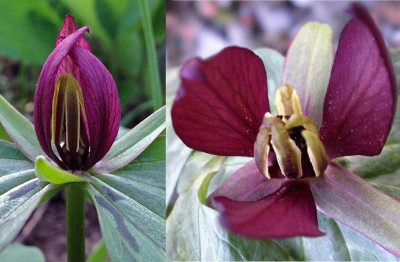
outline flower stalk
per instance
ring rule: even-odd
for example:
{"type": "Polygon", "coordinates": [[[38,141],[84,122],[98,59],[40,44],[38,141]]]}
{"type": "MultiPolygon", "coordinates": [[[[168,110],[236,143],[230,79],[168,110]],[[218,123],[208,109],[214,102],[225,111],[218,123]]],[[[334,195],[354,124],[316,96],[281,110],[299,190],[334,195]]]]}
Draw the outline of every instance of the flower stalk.
{"type": "Polygon", "coordinates": [[[66,186],[66,212],[67,220],[66,218],[67,238],[67,252],[68,262],[85,262],[85,196],[83,192],[76,183],[72,183],[66,186]]]}

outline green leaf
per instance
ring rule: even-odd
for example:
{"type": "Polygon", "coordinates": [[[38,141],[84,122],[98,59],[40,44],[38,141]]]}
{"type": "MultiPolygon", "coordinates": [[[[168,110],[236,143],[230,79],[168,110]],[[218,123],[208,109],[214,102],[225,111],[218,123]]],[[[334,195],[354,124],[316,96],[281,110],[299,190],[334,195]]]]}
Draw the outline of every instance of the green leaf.
{"type": "Polygon", "coordinates": [[[358,175],[366,179],[374,181],[386,181],[390,184],[395,183],[395,177],[397,177],[398,182],[400,185],[400,142],[395,143],[389,143],[385,145],[380,155],[370,157],[362,156],[351,156],[340,158],[339,161],[342,165],[346,167],[358,175]]]}
{"type": "Polygon", "coordinates": [[[36,178],[33,164],[23,155],[19,151],[13,144],[4,141],[0,141],[0,251],[4,249],[13,239],[18,233],[36,206],[47,192],[51,192],[55,187],[36,178]]]}
{"type": "Polygon", "coordinates": [[[38,155],[45,155],[37,139],[35,131],[32,123],[28,120],[21,114],[10,104],[0,94],[0,121],[4,127],[7,131],[9,135],[20,149],[22,153],[31,160],[34,161],[38,155]]]}
{"type": "Polygon", "coordinates": [[[161,136],[154,141],[141,155],[128,165],[113,174],[96,174],[88,177],[90,184],[82,186],[93,201],[98,212],[99,220],[106,247],[111,260],[116,261],[161,261],[165,261],[165,137],[161,136]]]}
{"type": "Polygon", "coordinates": [[[116,141],[106,155],[94,168],[93,170],[111,172],[120,169],[129,163],[148,147],[153,141],[165,128],[165,107],[162,107],[139,124],[125,135],[116,141]]]}
{"type": "Polygon", "coordinates": [[[264,64],[267,73],[268,89],[268,93],[269,103],[271,111],[274,115],[278,113],[276,108],[275,101],[275,97],[276,91],[280,86],[282,77],[282,73],[285,59],[280,53],[272,49],[266,48],[261,48],[254,50],[254,53],[259,56],[262,60],[264,64]]]}
{"type": "Polygon", "coordinates": [[[331,26],[314,22],[308,22],[299,31],[293,41],[288,51],[283,72],[282,84],[287,84],[293,86],[297,91],[302,106],[303,114],[310,117],[319,126],[322,120],[323,104],[330,77],[333,60],[332,31],[331,26]]]}
{"type": "Polygon", "coordinates": [[[127,30],[122,32],[118,36],[116,46],[116,50],[117,62],[121,70],[128,76],[135,77],[141,72],[142,68],[143,59],[144,53],[144,48],[141,37],[136,31],[131,30],[129,31],[127,30]]]}
{"type": "MultiPolygon", "coordinates": [[[[36,178],[34,178],[24,183],[17,186],[10,186],[8,191],[0,195],[0,251],[4,249],[7,244],[11,242],[23,226],[45,193],[52,189],[53,186],[41,181],[36,178]]],[[[2,182],[2,184],[8,184],[7,180],[2,182]]],[[[34,175],[34,173],[30,173],[29,175],[34,175]]]]}
{"type": "Polygon", "coordinates": [[[5,262],[25,261],[34,262],[45,262],[45,257],[44,255],[39,248],[31,246],[27,246],[17,243],[13,243],[0,253],[0,261],[5,262]]]}
{"type": "Polygon", "coordinates": [[[47,1],[37,0],[24,1],[2,0],[0,3],[0,33],[0,53],[10,58],[17,59],[30,64],[42,64],[53,49],[61,21],[55,10],[50,7],[47,1]]]}
{"type": "Polygon", "coordinates": [[[4,140],[7,141],[12,142],[11,138],[8,135],[1,123],[0,121],[0,140],[4,140]]]}
{"type": "Polygon", "coordinates": [[[166,186],[166,199],[168,204],[171,201],[174,191],[179,179],[182,170],[191,153],[193,150],[185,145],[183,143],[176,134],[172,126],[171,113],[172,104],[176,93],[180,85],[179,68],[175,68],[167,71],[166,76],[166,93],[167,123],[166,127],[167,139],[167,154],[168,158],[167,160],[166,175],[167,179],[166,186]]]}
{"type": "Polygon", "coordinates": [[[100,240],[98,244],[94,247],[92,252],[86,261],[87,262],[104,262],[106,261],[108,257],[106,248],[105,244],[103,240],[100,240]]]}
{"type": "Polygon", "coordinates": [[[58,185],[75,182],[86,182],[86,180],[81,177],[78,176],[70,173],[55,166],[48,162],[43,156],[38,156],[35,162],[35,169],[36,175],[39,179],[58,185]]]}

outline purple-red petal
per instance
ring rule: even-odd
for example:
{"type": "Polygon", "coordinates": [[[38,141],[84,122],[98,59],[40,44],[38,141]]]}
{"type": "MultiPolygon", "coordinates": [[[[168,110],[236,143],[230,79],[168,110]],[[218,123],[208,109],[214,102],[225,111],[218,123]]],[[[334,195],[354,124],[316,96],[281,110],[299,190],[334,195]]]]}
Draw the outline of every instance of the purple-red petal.
{"type": "Polygon", "coordinates": [[[75,45],[71,51],[70,55],[80,72],[80,83],[82,90],[88,124],[89,140],[90,151],[88,159],[83,168],[84,170],[90,168],[101,159],[109,150],[116,138],[119,129],[121,114],[120,104],[117,87],[112,76],[105,66],[101,62],[101,61],[90,52],[79,46],[75,45]]]}
{"type": "MultiPolygon", "coordinates": [[[[76,24],[73,16],[69,14],[67,14],[64,19],[64,22],[62,27],[57,38],[55,46],[57,46],[68,36],[78,30],[78,28],[76,24]]],[[[82,47],[91,52],[91,48],[90,45],[83,35],[77,42],[76,44],[82,47]]]]}
{"type": "MultiPolygon", "coordinates": [[[[64,23],[60,31],[56,41],[56,47],[68,36],[78,30],[77,26],[74,19],[72,15],[67,14],[64,20],[64,23]]],[[[73,75],[75,79],[80,80],[80,75],[79,70],[74,63],[69,55],[67,55],[64,60],[59,67],[56,79],[61,75],[67,73],[73,75]]],[[[82,35],[76,43],[78,45],[82,47],[91,52],[91,48],[89,44],[83,35],[82,35]]]]}
{"type": "Polygon", "coordinates": [[[343,30],[339,43],[324,104],[323,121],[320,131],[322,140],[326,148],[329,158],[352,155],[376,155],[380,153],[387,138],[394,117],[397,94],[395,77],[391,63],[385,43],[379,31],[365,7],[356,4],[352,6],[355,15],[343,30]]]}
{"type": "Polygon", "coordinates": [[[270,173],[273,178],[272,179],[268,179],[261,173],[257,167],[254,159],[248,163],[238,170],[233,174],[220,186],[209,196],[208,201],[210,203],[213,197],[220,196],[224,196],[231,199],[235,200],[246,201],[253,201],[258,200],[277,191],[281,187],[285,180],[286,179],[279,179],[282,178],[279,171],[279,176],[274,172],[270,173]]]}
{"type": "Polygon", "coordinates": [[[269,111],[267,88],[267,76],[262,60],[250,50],[237,47],[228,47],[209,59],[203,60],[196,58],[188,61],[182,68],[180,73],[182,81],[172,108],[172,121],[177,134],[187,146],[197,150],[217,155],[234,156],[253,156],[253,146],[264,114],[269,111]]]}
{"type": "Polygon", "coordinates": [[[280,189],[274,193],[256,201],[238,201],[222,196],[213,197],[214,206],[221,212],[221,223],[232,232],[249,237],[260,238],[282,238],[300,236],[317,237],[325,234],[318,229],[318,223],[315,203],[307,181],[290,179],[285,181],[280,189]]]}
{"type": "Polygon", "coordinates": [[[45,153],[62,167],[65,167],[54,153],[51,146],[51,123],[52,103],[53,99],[57,73],[61,64],[70,51],[76,44],[84,33],[88,31],[88,27],[83,27],[68,36],[57,46],[49,56],[42,68],[35,93],[34,104],[34,123],[35,129],[39,142],[45,153]]]}

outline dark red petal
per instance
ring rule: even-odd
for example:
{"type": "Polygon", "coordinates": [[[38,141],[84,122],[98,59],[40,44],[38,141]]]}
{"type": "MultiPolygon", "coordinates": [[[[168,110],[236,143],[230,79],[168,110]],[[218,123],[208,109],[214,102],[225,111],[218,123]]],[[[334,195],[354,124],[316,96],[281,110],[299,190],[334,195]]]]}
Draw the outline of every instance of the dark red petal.
{"type": "Polygon", "coordinates": [[[117,135],[120,123],[121,113],[120,103],[117,88],[114,79],[105,66],[101,62],[101,61],[90,52],[76,44],[69,54],[79,70],[80,74],[80,83],[82,90],[85,106],[88,124],[90,152],[87,162],[82,169],[87,169],[91,167],[102,158],[108,151],[114,142],[117,135]]]}
{"type": "Polygon", "coordinates": [[[308,182],[302,180],[295,179],[291,180],[286,180],[278,191],[257,201],[249,202],[233,200],[223,196],[213,198],[214,204],[221,213],[221,223],[232,232],[249,237],[260,238],[282,238],[298,236],[321,236],[325,234],[318,229],[318,223],[315,203],[308,182]]]}
{"type": "MultiPolygon", "coordinates": [[[[72,15],[68,14],[67,14],[64,19],[64,23],[60,31],[56,41],[56,47],[68,36],[78,30],[74,19],[72,15]]],[[[59,76],[63,74],[68,73],[72,75],[80,82],[80,76],[78,68],[76,66],[69,55],[67,55],[62,63],[59,68],[56,78],[58,79],[59,76]]],[[[84,48],[90,52],[91,52],[91,48],[89,44],[83,35],[82,35],[76,43],[78,45],[84,48]]]]}
{"type": "Polygon", "coordinates": [[[218,196],[224,196],[231,199],[235,200],[246,201],[253,201],[258,200],[277,191],[281,187],[285,180],[286,179],[279,179],[283,177],[281,175],[278,179],[275,173],[275,172],[270,173],[272,177],[276,177],[271,179],[267,179],[258,169],[255,163],[255,160],[251,160],[251,161],[231,175],[227,180],[210,195],[209,199],[209,203],[212,198],[218,196]]]}
{"type": "Polygon", "coordinates": [[[397,94],[396,87],[396,82],[388,52],[383,39],[367,10],[362,5],[353,5],[355,16],[346,26],[343,31],[340,39],[324,104],[323,122],[320,131],[322,140],[327,150],[328,156],[332,158],[349,155],[376,155],[380,153],[387,138],[394,117],[397,94]]]}
{"type": "MultiPolygon", "coordinates": [[[[60,31],[56,41],[55,47],[59,45],[66,37],[78,30],[73,16],[69,14],[68,13],[65,17],[63,25],[60,31]]],[[[76,44],[77,44],[82,47],[91,52],[91,48],[89,43],[87,41],[83,35],[77,42],[76,44]]]]}
{"type": "Polygon", "coordinates": [[[218,155],[235,156],[253,156],[253,146],[264,114],[269,111],[267,88],[267,79],[265,70],[262,60],[250,50],[237,47],[228,47],[209,59],[203,60],[196,58],[188,61],[181,69],[181,85],[172,108],[172,119],[175,131],[186,145],[197,150],[218,155]]]}
{"type": "Polygon", "coordinates": [[[62,167],[64,167],[52,150],[51,145],[51,127],[50,129],[51,122],[52,104],[57,72],[61,63],[63,62],[65,57],[76,44],[76,43],[81,37],[83,33],[88,31],[88,27],[84,27],[65,38],[53,51],[49,56],[42,68],[35,93],[34,104],[34,124],[37,137],[45,153],[62,167]]]}

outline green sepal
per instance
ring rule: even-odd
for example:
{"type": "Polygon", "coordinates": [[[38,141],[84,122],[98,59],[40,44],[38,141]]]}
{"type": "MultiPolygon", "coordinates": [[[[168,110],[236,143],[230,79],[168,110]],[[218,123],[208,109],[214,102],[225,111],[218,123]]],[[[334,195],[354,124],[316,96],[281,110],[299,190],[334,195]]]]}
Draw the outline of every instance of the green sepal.
{"type": "Polygon", "coordinates": [[[68,183],[77,182],[87,182],[86,180],[81,177],[78,176],[70,173],[55,166],[51,164],[42,156],[38,156],[35,161],[35,172],[37,177],[42,180],[47,181],[51,183],[59,185],[68,183]]]}

